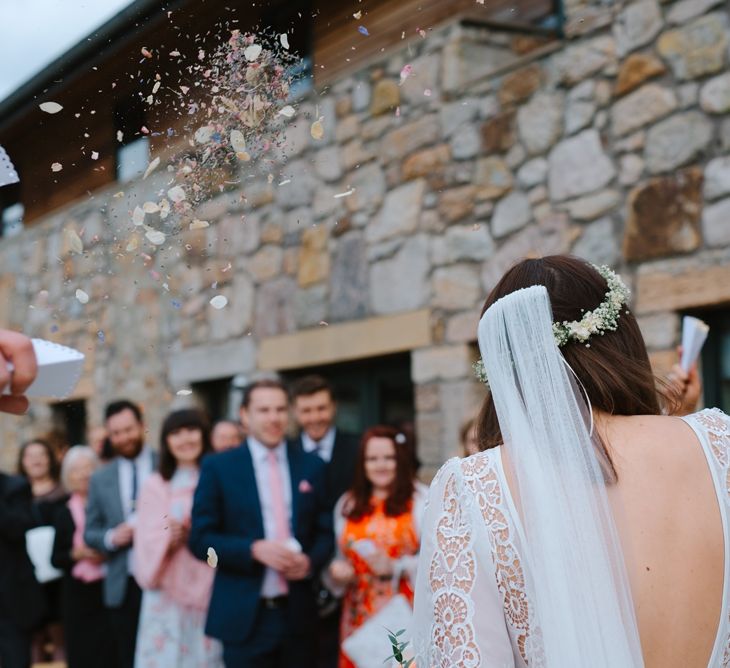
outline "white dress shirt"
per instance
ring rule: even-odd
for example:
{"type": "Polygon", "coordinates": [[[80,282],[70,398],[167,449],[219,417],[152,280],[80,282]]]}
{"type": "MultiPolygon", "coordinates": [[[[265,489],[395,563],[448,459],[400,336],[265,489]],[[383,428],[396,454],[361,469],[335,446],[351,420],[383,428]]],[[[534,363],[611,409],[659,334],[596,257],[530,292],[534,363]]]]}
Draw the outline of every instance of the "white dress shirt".
{"type": "MultiPolygon", "coordinates": [[[[248,443],[253,463],[264,528],[264,539],[269,540],[277,540],[276,523],[271,494],[269,454],[272,450],[254,438],[248,437],[248,443]]],[[[273,449],[279,465],[284,494],[284,503],[291,532],[292,500],[291,478],[287,453],[286,444],[283,442],[273,449]]],[[[262,598],[274,598],[281,595],[281,583],[279,574],[273,569],[266,567],[261,592],[262,598]]]]}
{"type": "MultiPolygon", "coordinates": [[[[117,457],[120,499],[126,523],[134,526],[136,519],[136,513],[132,499],[133,477],[133,466],[137,472],[137,502],[141,492],[142,486],[154,469],[151,450],[145,445],[139,455],[133,461],[122,456],[117,457]]],[[[133,573],[134,541],[128,552],[128,572],[133,573]]],[[[105,534],[105,542],[108,549],[114,549],[111,539],[112,528],[105,534]]]]}
{"type": "Polygon", "coordinates": [[[306,432],[301,432],[302,444],[305,452],[316,454],[327,463],[331,461],[334,447],[336,432],[335,427],[331,427],[319,442],[312,440],[306,432]]]}

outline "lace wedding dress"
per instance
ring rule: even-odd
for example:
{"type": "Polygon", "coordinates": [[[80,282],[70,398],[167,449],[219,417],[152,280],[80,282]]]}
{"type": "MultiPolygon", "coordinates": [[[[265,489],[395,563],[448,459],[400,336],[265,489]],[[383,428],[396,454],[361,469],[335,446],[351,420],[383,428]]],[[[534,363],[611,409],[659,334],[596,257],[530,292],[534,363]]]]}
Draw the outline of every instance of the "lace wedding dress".
{"type": "MultiPolygon", "coordinates": [[[[524,531],[507,483],[499,447],[462,460],[452,458],[439,472],[433,482],[424,519],[414,614],[414,642],[419,668],[508,668],[536,668],[546,665],[539,618],[535,608],[534,584],[525,558],[526,546],[524,531]]],[[[707,409],[684,418],[700,441],[711,471],[724,529],[725,553],[724,586],[721,618],[709,663],[710,668],[730,666],[730,445],[730,418],[718,409],[707,409]]]]}

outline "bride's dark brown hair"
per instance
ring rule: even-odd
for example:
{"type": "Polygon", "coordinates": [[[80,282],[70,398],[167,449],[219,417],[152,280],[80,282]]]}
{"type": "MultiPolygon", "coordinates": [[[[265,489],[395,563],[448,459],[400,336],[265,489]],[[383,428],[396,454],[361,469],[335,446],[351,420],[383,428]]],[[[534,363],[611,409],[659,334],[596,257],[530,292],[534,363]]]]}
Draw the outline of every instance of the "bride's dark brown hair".
{"type": "MultiPolygon", "coordinates": [[[[614,415],[657,415],[661,413],[660,395],[669,401],[667,392],[659,387],[651,368],[644,341],[637,322],[627,305],[621,312],[616,331],[607,331],[604,335],[592,336],[587,347],[585,343],[571,341],[560,348],[564,357],[584,386],[593,408],[614,415]]],[[[587,311],[594,310],[605,298],[608,288],[606,281],[587,261],[571,256],[557,255],[521,261],[506,273],[489,295],[482,310],[482,314],[497,300],[519,289],[537,285],[546,286],[555,322],[580,320],[587,311]]],[[[477,435],[480,448],[485,450],[503,443],[492,396],[488,393],[478,417],[477,435]]],[[[603,442],[598,444],[612,467],[610,455],[603,442]]]]}

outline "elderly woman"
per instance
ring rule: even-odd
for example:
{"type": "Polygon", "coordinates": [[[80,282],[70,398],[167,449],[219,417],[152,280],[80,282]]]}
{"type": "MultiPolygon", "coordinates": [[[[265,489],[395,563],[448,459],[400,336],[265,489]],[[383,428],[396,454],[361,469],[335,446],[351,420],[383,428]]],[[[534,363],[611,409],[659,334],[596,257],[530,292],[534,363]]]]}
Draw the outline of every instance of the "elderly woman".
{"type": "Polygon", "coordinates": [[[83,538],[85,519],[85,508],[89,479],[100,462],[91,447],[78,445],[70,449],[65,456],[61,471],[61,481],[71,495],[66,505],[57,511],[55,519],[56,536],[53,548],[52,564],[65,573],[62,584],[62,618],[65,630],[66,649],[68,668],[80,668],[113,665],[113,658],[108,651],[110,632],[109,624],[102,599],[103,567],[103,555],[85,545],[83,538]]]}

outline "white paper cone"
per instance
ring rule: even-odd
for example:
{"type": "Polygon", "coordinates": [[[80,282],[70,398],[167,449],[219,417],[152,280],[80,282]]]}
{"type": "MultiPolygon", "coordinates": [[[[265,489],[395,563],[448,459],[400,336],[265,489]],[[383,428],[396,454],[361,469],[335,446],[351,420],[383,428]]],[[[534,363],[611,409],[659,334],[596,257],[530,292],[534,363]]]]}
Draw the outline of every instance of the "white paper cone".
{"type": "Polygon", "coordinates": [[[698,358],[701,350],[707,338],[709,331],[709,326],[700,319],[690,316],[685,316],[683,320],[682,337],[682,353],[680,365],[684,371],[688,371],[698,358]]]}

